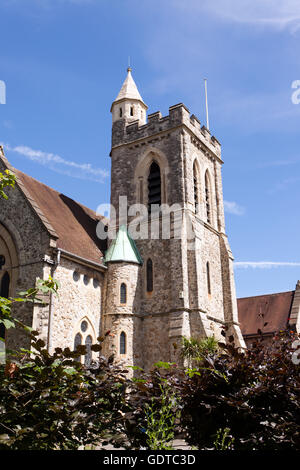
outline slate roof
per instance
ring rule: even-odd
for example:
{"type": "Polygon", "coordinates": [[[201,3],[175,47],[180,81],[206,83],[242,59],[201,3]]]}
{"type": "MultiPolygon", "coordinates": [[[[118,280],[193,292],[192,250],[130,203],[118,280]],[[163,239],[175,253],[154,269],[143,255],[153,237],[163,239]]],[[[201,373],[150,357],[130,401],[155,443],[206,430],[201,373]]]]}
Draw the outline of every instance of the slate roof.
{"type": "Polygon", "coordinates": [[[42,221],[50,226],[58,237],[57,242],[57,247],[81,257],[100,264],[102,263],[101,259],[106,248],[106,244],[104,240],[99,240],[96,234],[96,227],[98,222],[107,220],[101,216],[97,216],[95,212],[61,193],[14,168],[14,172],[27,192],[33,200],[36,207],[41,210],[35,212],[42,215],[42,221]]]}
{"type": "Polygon", "coordinates": [[[263,333],[272,333],[285,328],[288,324],[289,317],[294,295],[294,291],[285,292],[237,299],[239,320],[243,336],[248,335],[256,335],[258,329],[261,329],[263,333]],[[264,323],[269,323],[265,326],[264,328],[264,323]]]}

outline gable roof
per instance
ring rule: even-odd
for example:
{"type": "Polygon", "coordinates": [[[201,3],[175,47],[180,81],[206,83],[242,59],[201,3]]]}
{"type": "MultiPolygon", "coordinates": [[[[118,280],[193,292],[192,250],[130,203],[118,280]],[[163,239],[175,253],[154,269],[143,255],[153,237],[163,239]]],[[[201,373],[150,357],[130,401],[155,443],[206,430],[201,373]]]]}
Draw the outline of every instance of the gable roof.
{"type": "Polygon", "coordinates": [[[286,292],[278,293],[237,299],[239,321],[241,329],[243,335],[256,335],[258,329],[261,329],[263,333],[271,333],[287,327],[290,312],[294,295],[294,291],[290,291],[286,292]],[[264,323],[269,323],[265,326],[264,328],[264,323]]]}
{"type": "Polygon", "coordinates": [[[15,168],[14,172],[38,206],[58,236],[57,243],[57,247],[76,255],[98,263],[100,263],[103,253],[106,248],[104,241],[98,239],[96,232],[96,226],[103,218],[90,209],[75,201],[65,195],[42,183],[15,168]]]}
{"type": "Polygon", "coordinates": [[[34,211],[49,234],[52,238],[56,239],[56,247],[72,254],[102,265],[103,254],[107,247],[107,241],[99,239],[96,234],[97,223],[101,222],[106,225],[107,219],[81,204],[15,168],[9,163],[4,154],[2,147],[0,145],[0,159],[4,166],[16,175],[16,182],[19,188],[26,198],[34,211]]]}
{"type": "Polygon", "coordinates": [[[112,242],[106,253],[105,262],[117,262],[115,261],[124,262],[131,262],[141,264],[143,264],[143,261],[141,257],[137,247],[134,241],[130,236],[125,225],[122,225],[120,228],[116,237],[112,242]]]}

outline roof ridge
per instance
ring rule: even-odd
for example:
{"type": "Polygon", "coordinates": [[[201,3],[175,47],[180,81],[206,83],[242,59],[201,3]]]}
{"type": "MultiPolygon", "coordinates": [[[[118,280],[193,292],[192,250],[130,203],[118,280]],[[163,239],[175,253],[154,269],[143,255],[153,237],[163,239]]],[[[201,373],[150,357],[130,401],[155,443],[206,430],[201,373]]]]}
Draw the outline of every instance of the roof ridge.
{"type": "Polygon", "coordinates": [[[253,298],[264,297],[274,295],[285,294],[290,293],[294,293],[295,290],[289,290],[291,291],[286,291],[278,292],[267,294],[263,294],[251,296],[241,297],[237,298],[237,300],[253,298]]]}

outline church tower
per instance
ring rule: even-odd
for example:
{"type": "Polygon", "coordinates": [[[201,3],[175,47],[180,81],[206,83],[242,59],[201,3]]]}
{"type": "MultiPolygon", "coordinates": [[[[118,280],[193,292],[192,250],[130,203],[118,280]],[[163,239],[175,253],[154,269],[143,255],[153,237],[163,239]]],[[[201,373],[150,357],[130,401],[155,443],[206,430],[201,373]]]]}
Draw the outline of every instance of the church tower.
{"type": "MultiPolygon", "coordinates": [[[[221,170],[223,162],[221,158],[221,147],[218,141],[182,103],[169,107],[169,115],[163,117],[159,111],[146,116],[147,108],[136,86],[129,67],[128,74],[119,94],[112,105],[111,202],[116,211],[116,229],[124,232],[123,221],[120,212],[120,197],[127,196],[128,222],[128,236],[133,238],[138,260],[134,265],[134,274],[128,271],[128,280],[132,285],[135,295],[134,305],[130,304],[126,314],[130,321],[131,335],[132,340],[125,359],[136,357],[131,363],[148,369],[157,361],[178,361],[182,337],[201,337],[214,336],[218,340],[222,340],[221,330],[226,326],[229,335],[233,335],[237,346],[245,346],[239,327],[233,270],[233,258],[225,231],[221,170]],[[134,209],[136,204],[142,205],[137,214],[134,209]],[[157,206],[165,208],[159,211],[157,206]]],[[[107,288],[107,300],[115,294],[107,288]]],[[[112,276],[118,277],[118,268],[112,276]]],[[[127,265],[123,259],[123,269],[127,265]]],[[[128,269],[132,267],[132,263],[128,263],[128,269]]]]}

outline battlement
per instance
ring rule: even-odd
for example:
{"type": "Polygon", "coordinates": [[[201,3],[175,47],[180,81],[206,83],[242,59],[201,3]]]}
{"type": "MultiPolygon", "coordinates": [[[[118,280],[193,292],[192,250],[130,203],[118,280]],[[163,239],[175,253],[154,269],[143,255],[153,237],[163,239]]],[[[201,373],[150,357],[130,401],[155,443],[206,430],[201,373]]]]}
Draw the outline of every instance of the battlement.
{"type": "Polygon", "coordinates": [[[194,135],[194,139],[206,145],[214,153],[220,156],[221,152],[221,146],[217,139],[211,135],[208,129],[203,124],[202,127],[200,121],[194,114],[190,115],[188,108],[182,103],[180,103],[169,107],[169,114],[163,117],[160,111],[155,112],[148,115],[148,120],[146,124],[140,125],[138,120],[134,121],[127,125],[125,120],[121,119],[114,123],[113,127],[112,144],[114,146],[133,142],[140,139],[147,138],[160,133],[169,131],[184,124],[194,135]]]}

